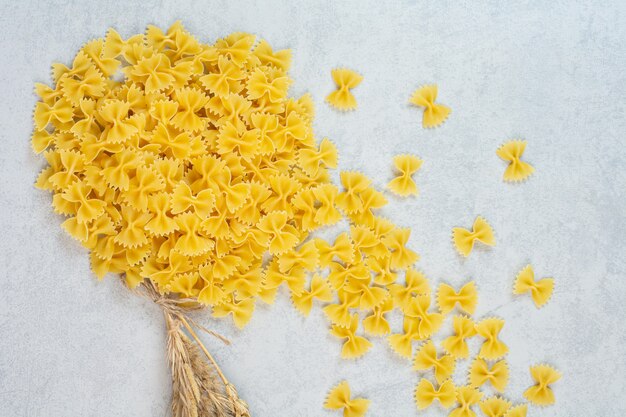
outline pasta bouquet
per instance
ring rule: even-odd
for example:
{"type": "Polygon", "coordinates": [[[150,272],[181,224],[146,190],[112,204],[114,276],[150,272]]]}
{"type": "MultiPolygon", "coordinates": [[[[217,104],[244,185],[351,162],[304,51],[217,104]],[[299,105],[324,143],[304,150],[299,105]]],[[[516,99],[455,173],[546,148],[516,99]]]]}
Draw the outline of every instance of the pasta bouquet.
{"type": "MultiPolygon", "coordinates": [[[[419,255],[407,247],[411,230],[398,227],[375,212],[388,203],[385,195],[373,187],[370,179],[358,172],[340,172],[341,187],[331,182],[329,170],[337,167],[337,150],[329,139],[316,140],[312,127],[314,109],[311,96],[288,97],[290,50],[274,51],[268,43],[246,33],[234,33],[209,45],[198,41],[177,22],[165,31],[150,25],[145,33],[125,39],[111,28],[104,39],[89,41],[78,52],[71,65],[53,64],[53,85],[36,84],[39,99],[34,110],[33,150],[43,154],[48,164],[37,177],[36,187],[52,192],[52,209],[65,218],[61,227],[89,251],[92,270],[100,280],[109,273],[118,274],[129,288],[150,298],[162,308],[168,333],[168,358],[172,374],[172,411],[174,416],[249,416],[248,406],[241,399],[197,334],[200,329],[227,343],[223,337],[197,324],[188,313],[205,309],[217,318],[230,316],[239,329],[248,323],[258,302],[273,303],[280,286],[287,288],[295,307],[306,316],[316,300],[322,302],[334,336],[342,340],[341,357],[356,358],[368,352],[371,342],[359,332],[361,327],[369,336],[387,336],[392,349],[410,359],[413,341],[426,340],[441,327],[443,317],[458,305],[471,314],[476,304],[475,288],[469,284],[458,292],[449,287],[440,289],[437,300],[442,312],[431,312],[431,284],[413,267],[419,255]],[[315,230],[335,224],[347,218],[350,228],[330,242],[313,236],[315,230]],[[396,308],[404,315],[403,332],[392,334],[386,315],[396,308]]],[[[451,355],[467,356],[464,338],[477,334],[470,319],[462,316],[455,324],[458,340],[449,341],[451,355]]],[[[479,326],[477,332],[501,348],[491,356],[498,357],[507,352],[496,338],[502,324],[496,320],[479,326]]],[[[397,163],[403,174],[402,183],[416,188],[410,177],[422,161],[404,158],[411,163],[397,163]]],[[[448,376],[454,368],[450,357],[444,365],[436,363],[438,375],[448,376]]],[[[433,351],[424,351],[420,366],[431,367],[433,351]]],[[[332,407],[344,406],[337,398],[332,407]]]]}
{"type": "MultiPolygon", "coordinates": [[[[53,211],[66,217],[61,226],[90,252],[92,270],[100,279],[108,273],[121,274],[129,288],[138,288],[164,308],[168,330],[169,358],[173,373],[173,415],[202,415],[219,409],[225,415],[247,415],[247,409],[199,340],[187,312],[210,306],[214,317],[231,316],[238,327],[246,326],[259,299],[271,303],[281,283],[286,283],[297,306],[307,313],[314,297],[330,301],[340,291],[340,309],[359,301],[361,293],[373,293],[360,303],[369,309],[378,307],[387,294],[385,289],[370,286],[368,265],[384,274],[386,266],[407,267],[417,256],[404,247],[409,231],[395,231],[391,224],[375,217],[371,210],[386,203],[383,195],[369,187],[369,180],[357,173],[341,175],[346,189],[343,193],[330,181],[328,169],[337,167],[337,152],[330,140],[317,141],[312,131],[313,105],[310,96],[288,98],[290,50],[273,51],[269,44],[249,34],[235,33],[210,45],[202,44],[176,23],[165,32],[151,25],[144,34],[125,39],[111,29],[104,38],[85,43],[70,66],[54,64],[52,86],[36,84],[36,92],[40,98],[34,110],[33,150],[44,155],[48,165],[37,178],[36,187],[53,192],[53,211]],[[306,238],[315,229],[336,223],[343,217],[340,206],[355,220],[353,234],[334,244],[306,238]],[[336,271],[333,284],[318,276],[309,281],[309,272],[318,268],[320,262],[336,271]],[[389,254],[375,266],[365,253],[389,254]],[[202,349],[214,367],[205,366],[197,349],[202,349]],[[345,290],[341,281],[353,275],[360,272],[345,290]],[[379,239],[385,234],[387,245],[379,239]]],[[[351,321],[341,310],[329,314],[341,325],[351,321]]]]}

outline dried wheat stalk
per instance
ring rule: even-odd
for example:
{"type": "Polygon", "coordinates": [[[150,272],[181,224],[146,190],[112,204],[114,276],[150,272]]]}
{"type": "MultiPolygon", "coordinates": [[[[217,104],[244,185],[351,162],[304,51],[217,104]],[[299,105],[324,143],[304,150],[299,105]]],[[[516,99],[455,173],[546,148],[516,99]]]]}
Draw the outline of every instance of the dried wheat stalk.
{"type": "Polygon", "coordinates": [[[202,305],[193,300],[172,298],[159,293],[155,286],[149,281],[144,281],[141,287],[142,293],[151,299],[161,307],[164,313],[168,333],[167,346],[167,353],[172,375],[172,417],[250,417],[247,404],[240,399],[235,388],[226,378],[212,356],[200,340],[193,327],[197,328],[227,343],[231,343],[222,336],[195,323],[187,314],[191,311],[203,309],[202,305]]]}

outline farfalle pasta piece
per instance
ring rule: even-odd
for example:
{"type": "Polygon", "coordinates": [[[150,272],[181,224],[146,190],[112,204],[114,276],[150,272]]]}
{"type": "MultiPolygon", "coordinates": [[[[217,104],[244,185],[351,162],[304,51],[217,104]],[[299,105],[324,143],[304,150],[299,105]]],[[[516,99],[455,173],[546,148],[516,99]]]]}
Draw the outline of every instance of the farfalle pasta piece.
{"type": "Polygon", "coordinates": [[[364,210],[363,201],[360,195],[363,192],[370,186],[371,180],[364,175],[358,172],[340,172],[340,179],[345,191],[339,194],[337,201],[341,208],[345,210],[348,213],[362,212],[364,210]]]}
{"type": "MultiPolygon", "coordinates": [[[[266,100],[273,104],[281,101],[286,97],[288,88],[290,84],[290,80],[288,77],[279,75],[270,77],[271,70],[266,72],[257,67],[249,77],[247,83],[247,88],[248,92],[247,97],[254,100],[266,100]]],[[[274,74],[282,74],[280,71],[274,74]]]]}
{"type": "Polygon", "coordinates": [[[390,346],[397,354],[407,359],[412,359],[412,341],[421,339],[418,329],[419,323],[419,319],[408,316],[404,316],[403,325],[403,333],[397,333],[390,335],[387,339],[390,346]]]}
{"type": "Polygon", "coordinates": [[[447,314],[451,312],[457,304],[461,310],[471,315],[474,313],[478,299],[478,293],[474,281],[471,281],[466,284],[457,292],[454,288],[447,284],[440,284],[437,293],[437,302],[439,309],[442,314],[447,314]]]}
{"type": "Polygon", "coordinates": [[[237,82],[245,78],[245,73],[234,63],[225,56],[219,56],[217,64],[218,68],[217,72],[204,75],[199,78],[200,83],[209,91],[221,97],[227,97],[231,92],[231,88],[237,86],[237,82]]]}
{"type": "Polygon", "coordinates": [[[329,168],[336,168],[338,161],[337,150],[334,144],[325,137],[320,143],[318,149],[303,149],[298,152],[298,161],[303,170],[308,174],[315,175],[319,172],[320,167],[329,168]]]}
{"type": "Polygon", "coordinates": [[[343,410],[343,417],[363,417],[368,410],[370,401],[363,398],[352,398],[349,385],[347,381],[343,381],[332,389],[327,396],[324,406],[325,408],[333,410],[343,410]]]}
{"type": "Polygon", "coordinates": [[[182,234],[178,239],[174,248],[185,256],[197,256],[205,253],[212,249],[215,244],[214,240],[203,235],[201,229],[201,219],[193,213],[184,213],[177,216],[175,219],[178,226],[178,231],[182,234]]]}
{"type": "Polygon", "coordinates": [[[318,206],[314,218],[315,222],[320,225],[331,225],[336,223],[343,217],[336,207],[336,200],[338,193],[337,187],[331,184],[324,184],[316,187],[312,190],[314,196],[319,203],[319,208],[318,206]]]}
{"type": "Polygon", "coordinates": [[[501,360],[489,366],[485,360],[481,358],[475,358],[471,365],[469,372],[469,381],[470,385],[477,388],[488,382],[493,386],[496,391],[503,392],[508,382],[509,376],[508,366],[507,365],[506,360],[501,360]]]}
{"type": "Polygon", "coordinates": [[[251,158],[257,153],[260,141],[260,135],[259,131],[255,129],[251,130],[242,129],[238,129],[231,122],[226,122],[222,127],[218,135],[217,145],[217,149],[220,154],[228,154],[234,151],[243,158],[247,160],[251,158]]]}
{"type": "Polygon", "coordinates": [[[418,189],[416,184],[412,177],[412,175],[422,166],[422,160],[412,155],[400,155],[395,157],[394,158],[394,165],[399,174],[398,176],[389,182],[387,186],[393,193],[403,197],[411,195],[418,195],[418,189]]]}
{"type": "Polygon", "coordinates": [[[405,283],[404,285],[397,283],[389,285],[388,288],[396,306],[402,307],[406,306],[414,295],[430,295],[431,291],[430,284],[424,274],[411,268],[406,270],[405,277],[405,283]]]}
{"type": "Polygon", "coordinates": [[[104,101],[99,110],[99,115],[107,125],[109,128],[107,132],[106,140],[110,142],[117,143],[123,142],[138,133],[139,129],[133,122],[129,115],[130,108],[130,104],[121,100],[112,99],[104,101]]]}
{"type": "Polygon", "coordinates": [[[352,316],[351,318],[351,310],[359,306],[359,298],[357,294],[342,292],[338,292],[339,304],[329,304],[323,308],[323,312],[331,323],[343,327],[349,327],[352,316]]]}
{"type": "Polygon", "coordinates": [[[317,275],[314,275],[310,284],[310,290],[305,290],[299,295],[292,293],[292,301],[294,305],[304,316],[308,316],[312,307],[314,298],[324,302],[332,301],[333,295],[332,289],[327,280],[317,275]]]}
{"type": "Polygon", "coordinates": [[[295,268],[302,268],[311,271],[315,270],[317,268],[319,261],[319,256],[317,248],[314,241],[311,240],[301,245],[298,249],[287,251],[278,257],[278,263],[280,271],[284,273],[288,272],[295,268]]]}
{"type": "Polygon", "coordinates": [[[363,328],[366,333],[376,336],[380,336],[388,334],[391,332],[390,324],[385,317],[385,314],[392,311],[394,306],[393,301],[390,297],[387,297],[381,304],[373,308],[372,314],[363,319],[363,328]]]}
{"type": "Polygon", "coordinates": [[[397,274],[396,270],[391,267],[391,260],[390,256],[385,256],[380,258],[374,257],[368,257],[365,261],[366,266],[374,273],[374,283],[378,285],[385,286],[389,286],[396,282],[397,278],[397,274]]]}
{"type": "Polygon", "coordinates": [[[426,295],[418,295],[413,297],[412,297],[405,307],[403,307],[403,311],[406,317],[407,316],[419,319],[418,332],[420,338],[424,339],[429,337],[434,333],[439,330],[443,322],[444,316],[439,313],[432,313],[428,311],[431,303],[430,296],[426,295]]]}
{"type": "Polygon", "coordinates": [[[232,299],[218,304],[213,307],[213,317],[224,317],[228,315],[232,315],[235,325],[240,329],[246,326],[252,317],[255,306],[254,299],[249,298],[238,301],[233,298],[232,299]]]}
{"type": "Polygon", "coordinates": [[[107,203],[97,198],[90,197],[92,189],[82,181],[76,181],[69,186],[65,192],[61,195],[63,200],[71,203],[75,203],[77,207],[76,214],[76,218],[79,223],[86,223],[96,218],[104,212],[106,204],[107,203]]]}
{"type": "Polygon", "coordinates": [[[334,336],[342,339],[346,339],[342,347],[341,353],[341,357],[345,359],[357,358],[365,354],[373,345],[364,337],[356,335],[359,320],[358,315],[355,314],[351,316],[348,328],[337,325],[332,325],[331,334],[334,336]]]}
{"type": "Polygon", "coordinates": [[[38,130],[43,130],[50,125],[59,128],[73,120],[73,111],[71,103],[68,99],[60,98],[51,105],[44,102],[38,102],[35,108],[33,119],[34,117],[35,128],[38,130]]]}
{"type": "Polygon", "coordinates": [[[422,124],[424,128],[433,128],[439,126],[447,119],[451,111],[449,107],[435,102],[437,98],[438,89],[436,85],[426,85],[416,90],[410,98],[410,103],[424,108],[422,124]]]}
{"type": "Polygon", "coordinates": [[[332,106],[340,110],[352,110],[356,109],[357,105],[356,99],[350,90],[358,86],[362,82],[363,77],[354,71],[346,68],[339,68],[331,71],[332,78],[338,88],[326,97],[326,101],[332,106]]]}
{"type": "Polygon", "coordinates": [[[475,219],[472,230],[472,232],[464,228],[458,227],[453,228],[452,238],[455,247],[460,254],[465,257],[469,256],[474,246],[474,242],[478,241],[489,246],[495,246],[495,239],[493,230],[484,218],[479,216],[475,219]]]}
{"type": "Polygon", "coordinates": [[[511,407],[512,403],[498,396],[492,396],[480,402],[479,406],[481,410],[486,417],[504,417],[511,407]]]}
{"type": "Polygon", "coordinates": [[[453,317],[453,326],[455,334],[443,340],[442,345],[445,351],[457,358],[462,359],[469,357],[469,348],[465,339],[473,337],[477,334],[474,321],[470,318],[462,315],[458,315],[453,317]]]}
{"type": "Polygon", "coordinates": [[[334,243],[331,245],[323,239],[316,239],[315,241],[319,254],[320,265],[323,267],[329,266],[334,259],[338,259],[345,263],[351,263],[354,258],[354,246],[348,234],[344,232],[338,235],[335,239],[334,243]]]}
{"type": "Polygon", "coordinates": [[[288,223],[288,216],[286,212],[282,211],[276,211],[267,214],[260,220],[257,227],[270,236],[269,252],[273,254],[281,254],[294,247],[299,241],[299,236],[297,229],[288,223]]]}
{"type": "Polygon", "coordinates": [[[206,189],[201,191],[195,195],[187,183],[181,180],[174,189],[171,198],[171,212],[174,214],[179,214],[191,210],[200,218],[204,218],[209,215],[215,206],[215,195],[211,189],[206,189]]]}
{"type": "Polygon", "coordinates": [[[417,351],[413,361],[413,370],[424,371],[433,368],[435,377],[438,383],[441,383],[452,376],[455,368],[456,362],[455,358],[449,354],[445,354],[438,357],[437,351],[434,343],[430,339],[420,347],[417,351]]]}
{"type": "Polygon", "coordinates": [[[503,144],[496,152],[499,157],[509,163],[504,173],[503,177],[504,181],[513,182],[523,181],[529,177],[534,171],[534,167],[528,163],[520,159],[524,152],[526,145],[526,141],[520,140],[512,140],[503,144]]]}
{"type": "Polygon", "coordinates": [[[539,308],[546,304],[552,294],[554,286],[554,278],[545,278],[535,281],[534,276],[534,271],[531,265],[526,265],[517,275],[515,280],[513,293],[519,295],[527,293],[531,293],[531,297],[537,308],[539,308]]]}
{"type": "Polygon", "coordinates": [[[411,230],[407,228],[396,228],[384,236],[381,240],[391,252],[391,266],[394,268],[399,268],[403,269],[411,266],[419,259],[419,255],[417,253],[406,247],[410,236],[411,230]]]}
{"type": "Polygon", "coordinates": [[[443,382],[437,390],[429,380],[422,378],[415,389],[415,399],[417,408],[421,410],[427,408],[436,400],[445,408],[449,408],[455,403],[456,397],[456,393],[454,383],[449,379],[443,382]]]}
{"type": "Polygon", "coordinates": [[[483,395],[477,388],[469,386],[462,386],[456,388],[456,399],[459,406],[451,411],[448,417],[476,417],[476,413],[470,407],[479,403],[483,395]]]}
{"type": "Polygon", "coordinates": [[[135,176],[131,178],[128,192],[124,196],[126,202],[136,209],[143,212],[147,211],[148,207],[149,196],[154,193],[164,190],[165,184],[159,173],[151,167],[145,166],[139,166],[135,172],[135,176]]]}
{"type": "Polygon", "coordinates": [[[524,392],[524,397],[533,404],[543,406],[553,405],[555,402],[555,398],[554,393],[550,385],[558,381],[561,377],[561,373],[548,365],[542,364],[536,365],[530,367],[531,376],[536,383],[524,392]]]}
{"type": "Polygon", "coordinates": [[[278,260],[275,257],[267,266],[264,272],[264,288],[271,289],[279,287],[283,282],[286,283],[292,294],[300,295],[304,292],[304,288],[306,281],[306,274],[302,268],[297,268],[290,270],[287,274],[280,271],[278,260]]]}
{"type": "Polygon", "coordinates": [[[498,337],[498,336],[504,325],[504,320],[496,318],[488,318],[484,319],[476,325],[476,333],[485,339],[479,351],[479,357],[490,360],[496,360],[504,356],[508,352],[508,348],[498,337]]]}

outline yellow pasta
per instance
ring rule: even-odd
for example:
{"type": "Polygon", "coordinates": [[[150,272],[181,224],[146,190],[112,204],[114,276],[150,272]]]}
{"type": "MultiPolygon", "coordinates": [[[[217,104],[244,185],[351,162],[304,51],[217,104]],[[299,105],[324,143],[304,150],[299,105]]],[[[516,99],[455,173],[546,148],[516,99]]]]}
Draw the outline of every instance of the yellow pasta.
{"type": "Polygon", "coordinates": [[[488,417],[504,417],[505,415],[511,407],[512,404],[508,401],[502,398],[497,396],[493,396],[483,400],[479,404],[479,406],[484,415],[488,417]]]}
{"type": "Polygon", "coordinates": [[[479,403],[483,395],[477,388],[469,386],[462,386],[457,388],[456,393],[456,398],[458,405],[458,407],[452,410],[448,416],[449,417],[476,417],[476,413],[470,407],[479,403]]]}
{"type": "Polygon", "coordinates": [[[497,338],[504,325],[504,320],[496,318],[488,318],[484,319],[476,325],[476,333],[485,339],[479,353],[479,357],[490,360],[495,360],[500,358],[508,352],[508,347],[502,341],[497,338]]]}
{"type": "Polygon", "coordinates": [[[449,354],[445,354],[438,357],[435,345],[430,339],[418,349],[413,362],[413,369],[421,371],[427,370],[433,367],[436,380],[439,384],[451,377],[454,371],[456,363],[455,358],[449,354]]]}
{"type": "Polygon", "coordinates": [[[410,268],[405,272],[405,283],[404,285],[397,283],[390,284],[388,287],[395,304],[400,307],[404,307],[407,306],[412,296],[419,295],[430,295],[431,291],[430,285],[427,278],[420,272],[410,268]]]}
{"type": "Polygon", "coordinates": [[[343,417],[363,417],[368,410],[370,401],[363,398],[352,398],[351,396],[350,387],[347,381],[343,381],[332,389],[327,396],[324,406],[325,408],[333,410],[343,410],[343,417]]]}
{"type": "Polygon", "coordinates": [[[508,382],[509,374],[507,363],[503,360],[496,362],[489,366],[485,360],[481,358],[475,358],[471,365],[469,373],[469,384],[474,387],[479,387],[488,382],[499,392],[503,392],[508,382]]]}
{"type": "Polygon", "coordinates": [[[545,278],[535,281],[533,269],[531,265],[526,265],[518,274],[515,280],[513,293],[518,295],[521,294],[530,293],[531,297],[537,308],[539,308],[546,304],[552,294],[554,286],[554,282],[553,278],[545,278]]]}
{"type": "Polygon", "coordinates": [[[339,68],[331,71],[332,78],[338,88],[326,97],[326,101],[332,106],[340,110],[352,110],[356,109],[357,105],[356,99],[350,90],[358,86],[362,81],[363,77],[354,71],[346,68],[339,68]]]}
{"type": "Polygon", "coordinates": [[[471,315],[474,313],[477,303],[478,293],[474,281],[471,281],[466,284],[457,292],[449,284],[440,284],[437,294],[437,303],[442,314],[447,314],[454,309],[457,304],[461,310],[471,315]]]}
{"type": "Polygon", "coordinates": [[[393,300],[388,296],[381,304],[373,308],[372,314],[363,319],[363,327],[365,332],[372,335],[377,336],[385,335],[391,332],[390,325],[385,316],[385,314],[393,310],[393,300]]]}
{"type": "Polygon", "coordinates": [[[524,392],[524,396],[527,400],[536,405],[545,406],[551,405],[555,403],[555,398],[554,393],[550,385],[558,381],[561,377],[561,373],[548,365],[542,364],[530,367],[530,372],[535,384],[529,388],[524,392]]]}
{"type": "Polygon", "coordinates": [[[412,355],[412,341],[421,339],[418,328],[420,322],[418,318],[408,316],[404,316],[403,325],[403,332],[391,334],[387,339],[390,346],[396,353],[405,358],[411,359],[412,355]]]}
{"type": "Polygon", "coordinates": [[[526,141],[520,140],[513,140],[507,142],[500,147],[496,152],[499,157],[509,163],[504,173],[503,178],[505,181],[512,182],[516,182],[525,180],[534,172],[534,168],[528,163],[520,159],[524,152],[526,145],[526,141]]]}
{"type": "Polygon", "coordinates": [[[387,187],[394,193],[403,197],[411,195],[418,195],[418,189],[416,184],[412,177],[412,176],[421,166],[422,160],[412,155],[400,155],[395,157],[394,158],[394,165],[399,173],[399,175],[388,183],[387,187]]]}
{"type": "Polygon", "coordinates": [[[355,335],[358,328],[358,316],[355,314],[351,316],[348,327],[344,327],[334,324],[331,330],[331,334],[339,338],[346,339],[342,347],[341,354],[342,358],[347,359],[360,357],[366,353],[372,346],[371,342],[361,336],[355,335]]]}
{"type": "Polygon", "coordinates": [[[445,408],[450,408],[455,403],[456,397],[456,393],[454,383],[449,379],[443,382],[437,390],[429,380],[422,378],[415,389],[415,399],[418,409],[424,409],[428,407],[436,400],[445,408]]]}
{"type": "Polygon", "coordinates": [[[467,358],[469,354],[469,348],[466,339],[474,336],[477,334],[474,321],[470,318],[465,316],[458,315],[453,317],[453,326],[455,334],[447,338],[442,342],[442,346],[446,352],[450,353],[453,356],[460,359],[467,358]]]}
{"type": "MultiPolygon", "coordinates": [[[[258,299],[271,305],[280,289],[288,290],[294,307],[306,317],[317,302],[331,325],[330,333],[342,340],[341,358],[357,358],[368,352],[373,344],[358,333],[360,325],[368,336],[385,336],[391,348],[421,371],[433,370],[439,389],[423,378],[415,390],[416,405],[422,410],[437,399],[446,409],[458,401],[453,417],[473,416],[470,406],[482,399],[477,387],[489,382],[500,392],[507,384],[508,373],[505,361],[489,364],[484,361],[501,359],[509,349],[498,338],[504,322],[490,317],[475,325],[469,316],[453,317],[454,334],[443,341],[440,354],[431,339],[442,327],[445,316],[455,309],[472,315],[477,305],[477,292],[473,281],[457,290],[446,284],[439,285],[435,299],[440,311],[433,311],[433,291],[427,278],[414,268],[420,256],[409,247],[410,229],[399,227],[379,215],[388,200],[362,172],[340,171],[338,185],[331,182],[331,170],[338,168],[337,147],[326,137],[318,142],[313,131],[314,108],[311,96],[289,97],[291,52],[273,50],[269,44],[247,33],[234,33],[208,45],[197,40],[177,22],[165,32],[151,25],[144,33],[125,39],[111,28],[105,38],[85,43],[70,65],[53,64],[53,85],[36,84],[38,99],[33,115],[32,149],[44,156],[47,165],[36,178],[36,187],[52,192],[53,211],[64,217],[62,228],[89,251],[92,270],[100,280],[108,273],[121,274],[131,289],[149,280],[161,294],[174,298],[195,300],[211,309],[213,317],[230,317],[239,329],[251,322],[258,299]],[[478,334],[486,340],[470,370],[470,385],[456,389],[451,379],[457,360],[470,356],[466,340],[478,334]],[[317,230],[346,220],[349,229],[330,242],[315,235],[317,230]],[[402,315],[402,330],[392,334],[389,316],[397,308],[402,315]],[[413,342],[423,343],[413,358],[413,342]]],[[[338,89],[327,97],[329,104],[344,111],[356,108],[356,100],[351,92],[363,79],[352,70],[340,69],[331,73],[338,89]]],[[[393,158],[399,174],[387,187],[400,196],[415,195],[419,192],[413,177],[422,160],[408,154],[393,158]]],[[[468,256],[476,240],[493,247],[495,240],[492,228],[478,216],[471,231],[455,227],[452,238],[461,255],[468,256]]],[[[436,102],[437,86],[427,86],[415,92],[410,102],[424,108],[424,127],[439,126],[451,110],[436,102]]],[[[369,401],[351,398],[347,382],[332,389],[325,405],[352,417],[365,415],[369,401]]],[[[549,299],[553,287],[550,279],[535,281],[529,266],[516,279],[515,294],[529,292],[539,307],[549,299]]],[[[540,366],[530,370],[537,384],[525,393],[529,401],[544,405],[554,400],[549,385],[559,377],[540,366]]],[[[499,149],[498,154],[511,163],[504,178],[522,179],[533,169],[519,159],[525,147],[517,142],[499,149]]],[[[480,402],[482,411],[493,416],[506,412],[501,399],[496,398],[480,402]]],[[[524,405],[509,409],[509,417],[525,415],[524,405]]]]}
{"type": "Polygon", "coordinates": [[[437,98],[438,89],[436,85],[426,85],[416,90],[409,100],[411,104],[424,108],[423,119],[422,123],[424,128],[433,128],[442,124],[448,117],[451,111],[449,107],[435,102],[437,98]]]}
{"type": "Polygon", "coordinates": [[[325,302],[331,301],[333,296],[332,289],[326,280],[317,275],[312,278],[310,285],[310,290],[305,290],[299,295],[292,293],[292,300],[295,306],[303,315],[307,316],[312,308],[313,300],[316,299],[325,302]]]}
{"type": "Polygon", "coordinates": [[[453,228],[453,235],[452,235],[454,246],[461,255],[465,257],[469,256],[474,246],[474,242],[478,241],[489,246],[495,246],[495,239],[493,230],[484,218],[479,216],[475,220],[473,226],[472,231],[459,227],[453,228]]]}
{"type": "Polygon", "coordinates": [[[430,305],[431,303],[430,296],[422,295],[414,296],[403,309],[404,315],[412,318],[419,319],[419,324],[417,328],[418,336],[423,339],[430,337],[433,333],[437,332],[442,325],[444,317],[442,314],[438,313],[429,312],[430,305]]]}

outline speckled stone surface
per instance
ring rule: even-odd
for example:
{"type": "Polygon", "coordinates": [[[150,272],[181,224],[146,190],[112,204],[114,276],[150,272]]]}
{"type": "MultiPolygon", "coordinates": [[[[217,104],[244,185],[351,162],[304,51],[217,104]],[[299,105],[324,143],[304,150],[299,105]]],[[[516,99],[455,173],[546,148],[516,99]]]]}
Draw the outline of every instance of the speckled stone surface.
{"type": "MultiPolygon", "coordinates": [[[[529,416],[593,416],[618,417],[626,415],[626,5],[618,1],[437,2],[396,1],[326,2],[168,2],[146,1],[4,2],[0,5],[1,38],[0,186],[2,277],[0,283],[0,416],[136,416],[167,416],[170,385],[166,364],[164,323],[157,307],[126,290],[113,276],[98,283],[89,270],[87,253],[64,233],[50,207],[50,196],[32,186],[44,159],[32,154],[29,143],[34,81],[47,82],[52,61],[69,62],[84,41],[104,35],[110,25],[126,36],[143,30],[147,24],[167,26],[178,18],[204,42],[235,31],[248,31],[265,37],[275,48],[293,48],[292,95],[311,92],[317,105],[316,134],[334,140],[340,153],[340,168],[364,171],[381,188],[391,177],[392,156],[410,151],[425,160],[416,178],[422,194],[407,200],[392,198],[382,214],[413,231],[409,245],[421,254],[419,266],[433,282],[446,281],[456,285],[475,278],[481,294],[477,317],[496,315],[507,320],[502,336],[510,348],[511,381],[506,396],[517,403],[531,382],[528,365],[549,362],[564,373],[555,387],[557,405],[548,409],[530,408],[529,416]],[[477,248],[466,261],[456,254],[449,240],[452,226],[468,226],[479,213],[489,220],[496,231],[497,247],[490,249],[477,248]],[[330,69],[344,65],[362,72],[365,81],[355,90],[359,110],[344,114],[331,110],[322,100],[333,88],[330,69]],[[440,85],[439,100],[452,108],[451,118],[437,130],[422,129],[419,110],[406,104],[413,89],[431,81],[440,85]],[[538,276],[554,276],[557,285],[551,302],[538,311],[529,299],[511,296],[514,274],[530,261],[538,276]],[[499,145],[511,137],[528,140],[525,158],[536,167],[536,174],[526,183],[512,185],[501,182],[505,165],[494,153],[499,145]]],[[[233,339],[229,348],[207,337],[206,342],[257,417],[338,416],[321,408],[328,388],[346,378],[356,393],[372,399],[370,416],[446,416],[437,406],[418,413],[413,402],[413,390],[419,378],[407,362],[394,355],[383,340],[376,340],[370,354],[353,362],[339,359],[340,343],[330,335],[319,307],[306,319],[299,316],[283,292],[274,306],[259,306],[247,329],[238,332],[229,321],[215,322],[206,314],[197,319],[233,339]]],[[[462,383],[468,366],[460,364],[455,379],[462,383]]]]}

